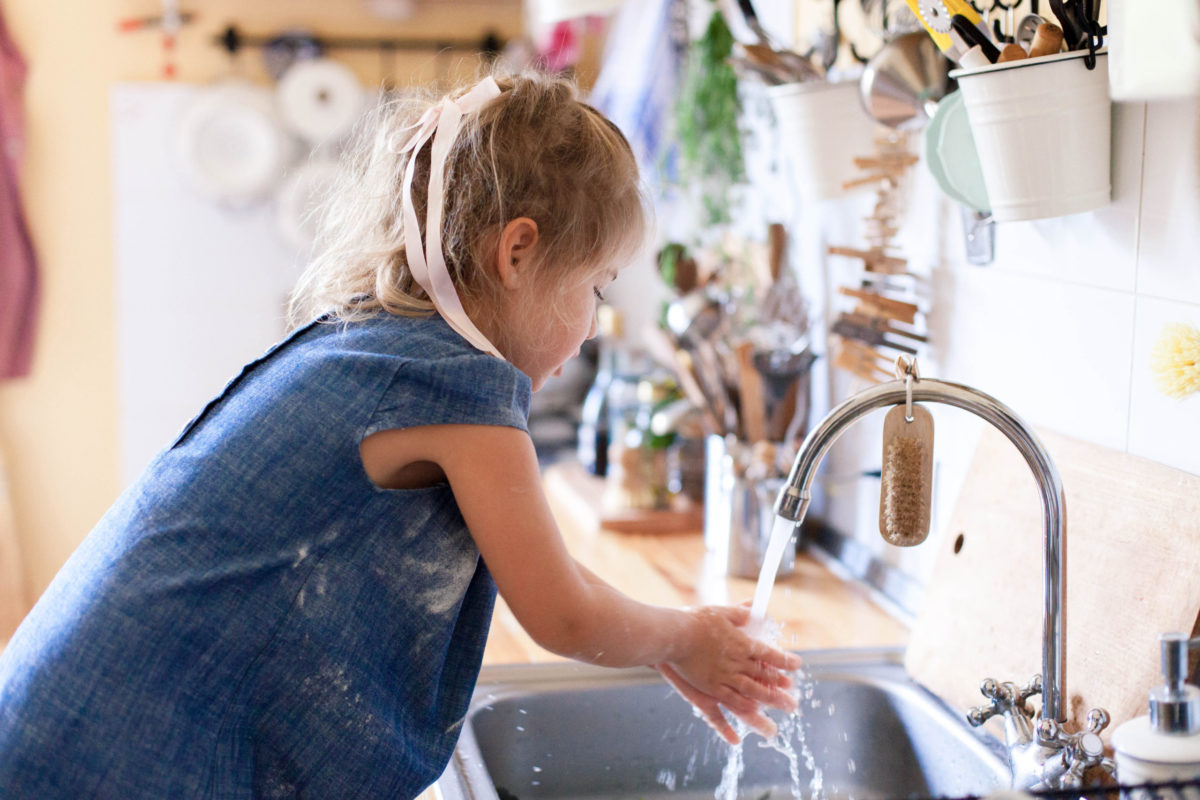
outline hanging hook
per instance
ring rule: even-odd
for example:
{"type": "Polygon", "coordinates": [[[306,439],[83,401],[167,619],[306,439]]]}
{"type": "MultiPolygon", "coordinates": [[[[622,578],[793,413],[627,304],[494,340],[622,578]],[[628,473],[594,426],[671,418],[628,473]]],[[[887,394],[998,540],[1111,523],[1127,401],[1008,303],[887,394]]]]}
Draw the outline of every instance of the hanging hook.
{"type": "Polygon", "coordinates": [[[1086,33],[1086,44],[1088,52],[1084,57],[1085,66],[1089,70],[1094,69],[1096,64],[1096,53],[1098,48],[1103,46],[1104,37],[1107,33],[1107,26],[1099,25],[1099,0],[1083,0],[1083,15],[1082,26],[1086,33]]]}
{"type": "MultiPolygon", "coordinates": [[[[844,0],[832,0],[833,6],[833,44],[826,56],[824,67],[827,72],[836,61],[837,55],[841,47],[842,37],[839,7],[844,0]]],[[[865,57],[860,54],[853,42],[849,42],[849,50],[853,58],[858,62],[864,64],[868,61],[870,57],[865,57]]]]}
{"type": "Polygon", "coordinates": [[[998,42],[1003,44],[1015,41],[1014,37],[1015,29],[1015,10],[1022,0],[1015,0],[1010,4],[1006,4],[1000,0],[993,0],[992,4],[988,11],[989,17],[993,11],[1004,11],[1006,18],[1006,25],[1002,27],[999,19],[991,19],[992,29],[998,42]]]}
{"type": "Polygon", "coordinates": [[[920,379],[915,357],[901,354],[897,357],[895,368],[897,378],[905,380],[905,420],[910,423],[914,421],[912,393],[913,384],[920,379]]]}

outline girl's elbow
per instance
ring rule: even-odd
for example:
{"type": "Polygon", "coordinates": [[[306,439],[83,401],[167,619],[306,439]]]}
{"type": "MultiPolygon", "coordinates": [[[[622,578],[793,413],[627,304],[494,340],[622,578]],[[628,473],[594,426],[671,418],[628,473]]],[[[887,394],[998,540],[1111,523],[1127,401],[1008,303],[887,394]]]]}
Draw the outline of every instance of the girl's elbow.
{"type": "Polygon", "coordinates": [[[583,661],[593,661],[588,656],[589,642],[592,638],[585,621],[576,615],[564,614],[554,618],[525,628],[530,635],[539,646],[557,655],[583,661]]]}

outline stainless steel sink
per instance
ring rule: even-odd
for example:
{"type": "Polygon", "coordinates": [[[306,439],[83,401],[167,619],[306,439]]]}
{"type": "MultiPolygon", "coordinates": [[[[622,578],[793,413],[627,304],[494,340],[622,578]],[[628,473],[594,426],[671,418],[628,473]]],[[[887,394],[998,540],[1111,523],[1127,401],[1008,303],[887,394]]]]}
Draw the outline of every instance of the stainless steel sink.
{"type": "MultiPolygon", "coordinates": [[[[531,800],[535,798],[627,798],[631,800],[713,798],[733,753],[652,670],[609,670],[573,664],[491,667],[483,671],[453,759],[435,787],[445,800],[531,800]]],[[[742,745],[744,771],[737,783],[737,797],[758,800],[793,796],[855,799],[977,795],[1009,785],[1009,773],[1002,743],[967,726],[963,716],[906,677],[899,649],[806,652],[799,721],[787,737],[796,758],[765,746],[762,737],[752,733],[742,745]]]]}

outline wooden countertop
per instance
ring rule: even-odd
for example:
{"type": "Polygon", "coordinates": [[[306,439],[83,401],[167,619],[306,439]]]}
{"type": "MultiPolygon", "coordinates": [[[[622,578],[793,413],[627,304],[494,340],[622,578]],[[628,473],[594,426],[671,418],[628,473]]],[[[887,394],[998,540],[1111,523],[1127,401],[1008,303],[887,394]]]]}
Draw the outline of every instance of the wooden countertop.
{"type": "MultiPolygon", "coordinates": [[[[599,528],[595,504],[600,479],[586,477],[597,485],[594,493],[582,481],[578,464],[566,462],[545,469],[546,491],[569,551],[583,564],[624,593],[643,602],[677,607],[701,604],[735,604],[751,599],[756,585],[752,580],[727,577],[719,572],[706,551],[700,530],[678,533],[618,533],[599,528]]],[[[865,588],[844,581],[802,552],[791,575],[778,578],[768,606],[768,616],[783,624],[782,644],[789,649],[902,645],[908,641],[908,629],[874,602],[865,588]]],[[[483,663],[490,664],[558,661],[563,659],[542,649],[524,632],[502,599],[498,599],[483,663]]]]}

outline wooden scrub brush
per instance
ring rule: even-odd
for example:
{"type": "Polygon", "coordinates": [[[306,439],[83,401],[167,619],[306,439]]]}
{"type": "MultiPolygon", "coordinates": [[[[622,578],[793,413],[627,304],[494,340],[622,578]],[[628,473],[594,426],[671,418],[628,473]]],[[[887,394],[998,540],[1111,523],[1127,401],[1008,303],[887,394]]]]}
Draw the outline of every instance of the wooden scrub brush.
{"type": "Polygon", "coordinates": [[[929,534],[931,518],[933,435],[933,420],[928,410],[912,402],[912,385],[918,379],[915,360],[901,357],[897,360],[897,374],[906,381],[907,396],[905,404],[896,406],[887,413],[884,420],[879,529],[884,539],[891,544],[904,547],[920,544],[929,534]]]}
{"type": "Polygon", "coordinates": [[[1178,399],[1200,390],[1200,329],[1183,323],[1171,323],[1165,327],[1150,351],[1150,367],[1156,387],[1165,395],[1178,399]]]}

